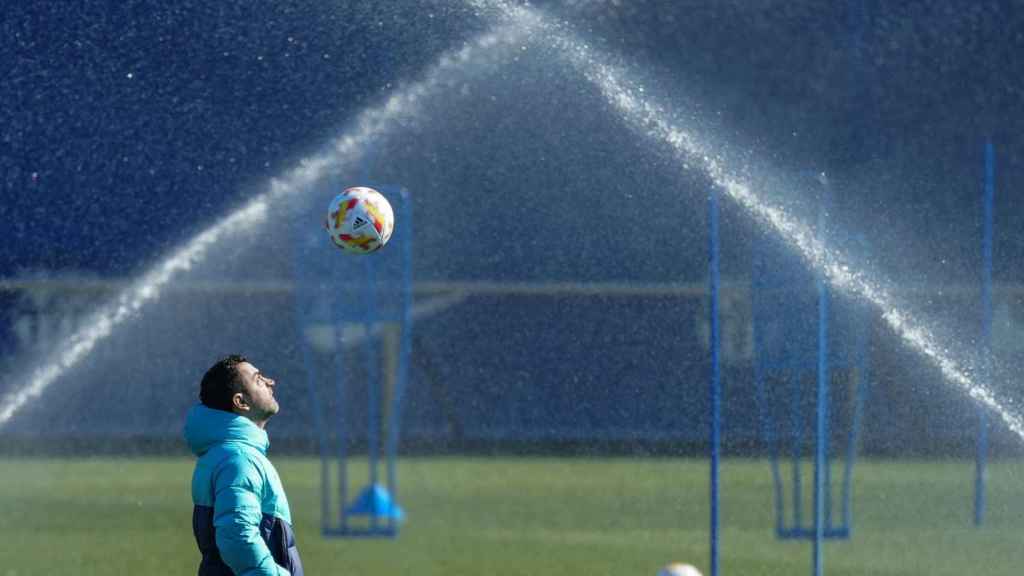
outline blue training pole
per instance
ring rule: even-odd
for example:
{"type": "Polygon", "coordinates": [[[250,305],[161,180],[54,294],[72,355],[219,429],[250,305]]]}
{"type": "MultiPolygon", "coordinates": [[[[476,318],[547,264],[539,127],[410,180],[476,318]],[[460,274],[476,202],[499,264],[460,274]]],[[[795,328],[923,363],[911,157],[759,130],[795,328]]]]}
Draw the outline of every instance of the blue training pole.
{"type": "Polygon", "coordinates": [[[710,291],[711,304],[710,309],[710,339],[711,359],[710,398],[711,420],[710,438],[711,448],[710,494],[710,576],[719,576],[719,477],[721,429],[720,414],[721,393],[720,378],[719,293],[719,231],[717,190],[713,187],[709,195],[710,291]]]}
{"type": "MultiPolygon", "coordinates": [[[[368,398],[368,422],[367,443],[369,474],[369,487],[375,490],[378,484],[379,451],[380,407],[381,377],[375,337],[373,331],[377,320],[376,295],[377,290],[375,268],[373,260],[366,258],[366,270],[368,287],[365,323],[366,339],[368,398]]],[[[370,515],[371,528],[376,530],[378,526],[378,517],[376,511],[370,515]]]]}
{"type": "MultiPolygon", "coordinates": [[[[401,212],[403,230],[400,247],[402,251],[402,312],[399,356],[394,394],[390,413],[389,436],[387,451],[387,485],[394,502],[397,503],[397,486],[396,465],[401,419],[401,407],[409,372],[409,364],[412,351],[412,266],[412,237],[413,239],[411,198],[407,190],[403,189],[399,192],[402,198],[401,212]]],[[[394,514],[389,514],[389,527],[395,529],[396,519],[394,514]]]]}
{"type": "Polygon", "coordinates": [[[321,461],[320,473],[321,485],[321,533],[326,534],[330,527],[330,490],[328,438],[321,409],[322,405],[316,390],[317,374],[310,350],[310,345],[306,338],[305,328],[311,324],[305,307],[310,304],[304,300],[304,296],[312,299],[312,296],[306,296],[303,292],[311,289],[312,282],[305,271],[307,256],[304,252],[304,235],[300,233],[295,240],[296,252],[296,276],[297,284],[295,293],[297,332],[300,339],[304,365],[306,369],[307,385],[321,461]]]}
{"type": "MultiPolygon", "coordinates": [[[[827,464],[827,423],[828,401],[828,348],[827,344],[828,332],[828,291],[823,272],[819,272],[817,281],[819,296],[817,380],[816,447],[814,470],[814,489],[813,494],[814,516],[813,570],[814,576],[821,576],[823,572],[823,547],[825,523],[826,476],[825,471],[827,464]]],[[[823,242],[826,235],[826,224],[827,204],[825,195],[827,191],[823,186],[818,221],[818,236],[823,242]]]]}
{"type": "Polygon", "coordinates": [[[777,536],[782,537],[784,533],[784,494],[778,458],[779,454],[777,437],[769,403],[769,395],[766,389],[766,361],[763,357],[766,353],[763,330],[760,326],[758,310],[767,305],[759,303],[760,291],[765,289],[763,278],[765,277],[765,257],[763,248],[759,249],[755,246],[753,268],[753,277],[751,295],[753,320],[752,325],[755,354],[754,363],[754,377],[763,437],[767,443],[774,491],[775,528],[777,536]]]}
{"type": "MultiPolygon", "coordinates": [[[[338,334],[335,341],[340,351],[335,354],[331,364],[332,368],[336,373],[335,384],[335,393],[339,403],[339,408],[337,412],[337,426],[338,434],[337,451],[338,505],[339,530],[343,535],[348,529],[348,516],[345,510],[348,500],[347,442],[348,438],[347,423],[345,413],[347,406],[345,395],[346,386],[345,377],[344,350],[342,346],[342,336],[338,334]]],[[[335,327],[342,327],[344,318],[341,309],[336,300],[336,297],[332,297],[333,318],[335,327]]]]}
{"type": "MultiPolygon", "coordinates": [[[[993,217],[994,187],[994,148],[990,137],[985,144],[984,217],[982,251],[983,255],[982,302],[982,355],[986,381],[991,380],[992,299],[993,217]]],[[[985,509],[985,496],[988,432],[988,419],[984,408],[978,407],[978,432],[976,458],[974,512],[974,525],[979,526],[983,524],[985,509]]]]}
{"type": "Polygon", "coordinates": [[[803,426],[800,408],[800,371],[795,369],[790,373],[791,398],[790,419],[793,432],[793,439],[790,457],[793,463],[792,468],[793,530],[795,535],[799,536],[804,529],[803,516],[803,494],[801,464],[802,452],[804,442],[803,437],[803,426]]]}

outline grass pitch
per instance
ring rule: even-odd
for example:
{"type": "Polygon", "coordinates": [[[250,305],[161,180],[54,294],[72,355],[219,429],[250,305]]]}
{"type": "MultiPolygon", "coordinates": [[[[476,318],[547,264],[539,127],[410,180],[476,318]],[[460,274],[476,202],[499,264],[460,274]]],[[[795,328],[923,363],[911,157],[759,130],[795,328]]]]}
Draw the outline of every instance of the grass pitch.
{"type": "MultiPolygon", "coordinates": [[[[335,540],[320,537],[319,463],[316,459],[274,458],[291,502],[300,549],[308,575],[578,575],[653,576],[662,564],[685,560],[708,573],[708,465],[702,460],[608,458],[405,458],[399,462],[399,500],[409,518],[397,540],[335,540]]],[[[0,576],[54,575],[194,575],[199,557],[191,533],[190,477],[193,461],[187,458],[32,459],[10,457],[0,462],[0,576]]],[[[1010,461],[991,463],[986,524],[980,528],[972,527],[972,462],[963,461],[858,461],[855,471],[853,539],[825,545],[825,573],[832,575],[1017,575],[1024,560],[1024,462],[1010,461]]],[[[795,575],[812,573],[810,543],[774,539],[771,478],[765,461],[727,460],[722,466],[721,557],[723,575],[795,575]]]]}

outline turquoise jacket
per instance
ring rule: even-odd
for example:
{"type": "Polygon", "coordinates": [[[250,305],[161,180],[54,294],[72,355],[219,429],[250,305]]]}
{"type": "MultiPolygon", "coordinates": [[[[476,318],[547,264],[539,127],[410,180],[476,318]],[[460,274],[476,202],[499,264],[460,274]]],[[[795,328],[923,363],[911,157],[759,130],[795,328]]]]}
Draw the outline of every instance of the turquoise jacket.
{"type": "Polygon", "coordinates": [[[191,450],[198,458],[192,480],[192,496],[195,507],[193,526],[203,559],[199,574],[219,574],[226,564],[236,576],[296,576],[302,572],[291,529],[291,517],[288,502],[277,472],[266,456],[269,440],[266,432],[248,419],[229,412],[209,408],[201,404],[189,409],[184,430],[184,436],[191,450]]]}

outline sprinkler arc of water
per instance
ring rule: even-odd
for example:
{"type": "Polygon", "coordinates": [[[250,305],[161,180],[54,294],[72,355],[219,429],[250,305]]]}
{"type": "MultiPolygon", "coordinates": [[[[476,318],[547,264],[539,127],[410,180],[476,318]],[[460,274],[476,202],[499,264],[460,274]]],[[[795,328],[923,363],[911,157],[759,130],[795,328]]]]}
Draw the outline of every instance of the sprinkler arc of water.
{"type": "Polygon", "coordinates": [[[49,362],[33,371],[26,386],[10,394],[0,405],[0,426],[4,425],[29,401],[39,396],[65,371],[75,365],[91,351],[97,343],[109,336],[117,326],[135,316],[144,306],[160,297],[161,289],[178,273],[187,270],[204,258],[210,247],[234,231],[254,226],[265,220],[267,212],[267,204],[264,198],[257,198],[205,230],[145,274],[104,308],[93,315],[59,347],[60,351],[51,358],[49,362]]]}
{"type": "MultiPolygon", "coordinates": [[[[860,297],[875,306],[888,326],[913,349],[938,366],[943,375],[977,401],[996,412],[1010,429],[1024,440],[1024,421],[1004,408],[991,391],[973,381],[961,364],[942,351],[931,331],[912,323],[909,317],[891,304],[892,299],[885,290],[856,273],[839,255],[816,239],[809,229],[758,198],[749,185],[730,176],[718,160],[706,153],[689,132],[672,125],[664,116],[663,108],[635,95],[643,89],[623,79],[624,73],[598,60],[589,46],[574,40],[571,30],[545,22],[539,13],[525,6],[513,6],[506,2],[475,2],[474,7],[499,10],[513,25],[511,29],[523,33],[541,26],[555,33],[544,35],[588,81],[595,85],[607,101],[622,114],[625,120],[671,147],[686,165],[694,161],[727,196],[790,243],[812,267],[819,268],[834,287],[860,297]]],[[[271,180],[270,190],[203,232],[121,294],[112,305],[95,315],[91,324],[70,336],[63,352],[33,373],[27,386],[10,394],[0,405],[0,428],[8,422],[26,402],[40,395],[62,373],[72,367],[115,328],[158,297],[161,288],[177,274],[204,258],[210,246],[232,231],[240,219],[258,217],[266,212],[267,201],[305,188],[320,179],[328,169],[357,157],[366,141],[386,131],[403,111],[410,111],[423,96],[437,89],[436,83],[423,81],[392,97],[383,107],[366,110],[357,123],[356,134],[339,137],[329,151],[305,160],[284,178],[271,180]]],[[[443,57],[428,78],[439,76],[438,72],[471,58],[472,48],[488,48],[498,43],[500,36],[486,33],[475,43],[464,48],[452,58],[443,57]]]]}
{"type": "Polygon", "coordinates": [[[579,40],[566,23],[549,21],[534,9],[501,1],[476,0],[473,5],[499,14],[502,19],[527,21],[547,32],[541,35],[575,70],[595,86],[607,103],[640,133],[668,145],[684,167],[696,166],[732,201],[787,242],[812,269],[819,270],[834,288],[863,300],[875,307],[886,325],[906,344],[938,368],[945,379],[963,391],[970,398],[994,412],[1013,433],[1024,441],[1024,419],[1004,406],[991,389],[973,380],[969,362],[956,359],[940,345],[933,331],[900,310],[891,294],[877,282],[872,282],[856,269],[840,251],[825,244],[805,225],[791,217],[783,210],[762,200],[747,183],[731,175],[720,160],[705,148],[691,132],[670,123],[664,108],[646,97],[647,92],[640,84],[628,80],[624,70],[611,65],[586,43],[579,40]]]}
{"type": "Polygon", "coordinates": [[[290,195],[303,192],[332,172],[359,161],[368,142],[387,137],[391,131],[418,120],[424,100],[453,88],[466,69],[485,67],[489,58],[505,58],[532,29],[528,20],[512,24],[498,25],[465,43],[461,48],[447,52],[415,82],[398,88],[379,106],[366,108],[355,118],[352,128],[331,142],[323,152],[300,160],[296,166],[283,175],[270,180],[265,191],[202,231],[161,261],[95,313],[57,347],[59,351],[48,356],[43,363],[28,374],[27,384],[8,393],[0,402],[0,430],[28,403],[40,396],[65,372],[75,366],[119,326],[137,315],[148,305],[158,300],[162,289],[180,273],[187,271],[207,257],[211,248],[229,237],[251,231],[265,218],[272,204],[290,195]]]}

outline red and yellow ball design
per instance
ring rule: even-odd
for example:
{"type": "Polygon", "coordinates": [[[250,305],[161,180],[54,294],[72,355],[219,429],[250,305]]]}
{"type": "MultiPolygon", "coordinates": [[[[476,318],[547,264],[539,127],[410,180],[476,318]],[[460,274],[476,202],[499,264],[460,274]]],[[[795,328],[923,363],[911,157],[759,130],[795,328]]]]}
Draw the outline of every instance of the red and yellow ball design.
{"type": "Polygon", "coordinates": [[[368,254],[380,249],[389,241],[394,228],[394,215],[391,205],[383,195],[375,189],[367,187],[351,187],[338,194],[329,205],[325,226],[334,244],[346,252],[360,254],[368,254]]]}

